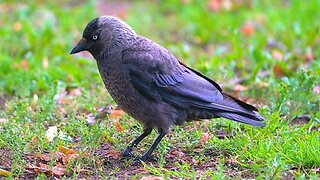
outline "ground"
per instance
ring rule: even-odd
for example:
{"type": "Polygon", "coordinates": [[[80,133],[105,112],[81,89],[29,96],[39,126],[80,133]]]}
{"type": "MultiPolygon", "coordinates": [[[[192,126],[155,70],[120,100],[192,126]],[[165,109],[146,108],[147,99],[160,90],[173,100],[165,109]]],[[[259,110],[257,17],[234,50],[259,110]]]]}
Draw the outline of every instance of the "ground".
{"type": "MultiPolygon", "coordinates": [[[[319,0],[312,0],[307,3],[295,0],[269,1],[192,0],[141,1],[137,2],[127,1],[68,1],[60,0],[53,3],[43,1],[5,2],[0,5],[0,172],[0,178],[32,179],[37,178],[62,179],[102,179],[108,177],[138,179],[184,179],[188,178],[237,179],[318,179],[320,175],[320,64],[319,0]],[[216,119],[191,122],[173,128],[154,152],[154,161],[143,163],[136,163],[133,158],[122,158],[121,151],[142,132],[142,127],[132,118],[119,109],[104,88],[95,63],[90,54],[84,53],[74,56],[69,55],[70,50],[81,37],[83,28],[94,17],[106,14],[115,15],[124,19],[136,32],[153,40],[165,47],[180,60],[221,84],[224,90],[259,108],[260,114],[266,118],[266,126],[261,129],[223,119],[216,119]]],[[[154,132],[134,149],[134,155],[139,156],[149,148],[158,133],[154,132]]]]}

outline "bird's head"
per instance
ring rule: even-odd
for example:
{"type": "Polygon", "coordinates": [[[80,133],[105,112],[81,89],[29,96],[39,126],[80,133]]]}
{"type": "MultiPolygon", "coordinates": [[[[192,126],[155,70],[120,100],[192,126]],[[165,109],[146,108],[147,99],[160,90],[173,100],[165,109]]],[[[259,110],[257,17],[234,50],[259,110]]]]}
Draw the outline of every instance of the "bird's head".
{"type": "Polygon", "coordinates": [[[135,36],[135,32],[131,28],[131,27],[121,20],[115,17],[111,16],[101,16],[94,19],[90,22],[88,24],[84,30],[82,38],[77,44],[71,51],[70,54],[74,54],[83,51],[89,51],[95,58],[102,53],[110,51],[110,49],[118,49],[134,36],[135,36]]]}

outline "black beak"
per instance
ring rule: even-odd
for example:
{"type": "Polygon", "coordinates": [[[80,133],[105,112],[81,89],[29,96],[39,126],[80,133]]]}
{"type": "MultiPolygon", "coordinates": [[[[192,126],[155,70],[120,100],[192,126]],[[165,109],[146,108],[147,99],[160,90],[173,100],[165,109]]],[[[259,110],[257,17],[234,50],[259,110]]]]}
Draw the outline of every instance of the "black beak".
{"type": "Polygon", "coordinates": [[[74,54],[79,52],[84,51],[89,49],[91,45],[91,43],[88,43],[86,39],[84,38],[83,37],[71,51],[70,54],[74,54]]]}

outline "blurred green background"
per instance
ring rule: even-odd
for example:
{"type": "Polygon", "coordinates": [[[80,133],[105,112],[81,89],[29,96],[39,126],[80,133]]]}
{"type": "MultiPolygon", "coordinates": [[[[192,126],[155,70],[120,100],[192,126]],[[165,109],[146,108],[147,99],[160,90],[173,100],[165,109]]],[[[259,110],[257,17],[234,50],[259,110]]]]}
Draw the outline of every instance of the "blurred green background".
{"type": "MultiPolygon", "coordinates": [[[[84,145],[79,148],[99,146],[94,139],[99,138],[107,133],[113,138],[125,136],[125,133],[117,132],[111,123],[87,128],[85,122],[87,113],[97,114],[99,108],[108,103],[115,104],[104,89],[93,58],[87,52],[74,56],[68,55],[71,49],[81,37],[83,29],[89,21],[100,15],[115,15],[126,21],[136,32],[153,40],[168,49],[180,60],[203,73],[223,86],[225,90],[261,108],[261,112],[266,118],[267,127],[259,135],[267,142],[287,132],[285,136],[274,142],[278,147],[273,149],[263,144],[256,144],[255,148],[275,155],[268,156],[251,150],[243,159],[260,159],[259,168],[241,165],[251,172],[261,174],[262,178],[278,177],[284,177],[289,170],[294,169],[293,177],[316,176],[320,166],[319,156],[320,82],[320,0],[303,1],[297,0],[192,0],[138,1],[68,1],[64,0],[52,1],[0,1],[0,118],[4,121],[0,123],[0,149],[10,152],[10,167],[0,163],[0,167],[12,171],[15,176],[24,175],[23,164],[27,161],[19,158],[23,153],[47,150],[52,151],[60,144],[68,145],[74,142],[68,138],[58,138],[52,143],[45,142],[45,132],[49,126],[55,125],[70,138],[79,137],[84,145]],[[38,144],[29,144],[36,133],[40,136],[38,144]],[[303,117],[300,124],[296,125],[297,117],[303,117]],[[73,95],[75,89],[80,93],[73,95]]],[[[226,126],[237,129],[240,133],[243,126],[223,120],[215,120],[215,122],[199,129],[213,129],[226,126]]],[[[119,152],[132,137],[125,141],[118,139],[119,144],[115,147],[119,152]]],[[[241,151],[221,149],[235,156],[243,156],[241,151]]],[[[252,139],[258,138],[246,127],[243,132],[252,139]]],[[[123,127],[128,131],[135,122],[127,116],[129,123],[123,127]]],[[[158,174],[147,168],[151,174],[164,175],[162,170],[158,174]]],[[[159,153],[166,154],[167,144],[159,153]]],[[[171,139],[171,145],[178,144],[175,139],[171,139]]],[[[218,141],[222,144],[227,143],[217,139],[211,143],[218,141]]],[[[239,133],[239,143],[242,137],[239,133]]],[[[222,173],[221,177],[228,177],[222,173]]]]}

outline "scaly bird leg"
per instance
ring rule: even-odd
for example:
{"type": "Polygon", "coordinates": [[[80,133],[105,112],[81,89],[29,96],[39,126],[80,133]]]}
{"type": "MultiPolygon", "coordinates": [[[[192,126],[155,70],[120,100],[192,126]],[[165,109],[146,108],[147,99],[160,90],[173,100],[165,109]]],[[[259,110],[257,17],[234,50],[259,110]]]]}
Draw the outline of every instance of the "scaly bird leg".
{"type": "Polygon", "coordinates": [[[157,146],[161,140],[167,133],[168,132],[165,132],[161,130],[160,129],[158,137],[156,139],[153,143],[149,150],[141,157],[138,159],[144,161],[152,159],[151,155],[154,150],[157,146]]]}
{"type": "Polygon", "coordinates": [[[137,146],[140,141],[142,140],[152,132],[152,129],[150,128],[146,128],[148,129],[145,129],[143,133],[128,145],[122,152],[123,156],[126,157],[130,155],[131,155],[132,148],[137,146]]]}

